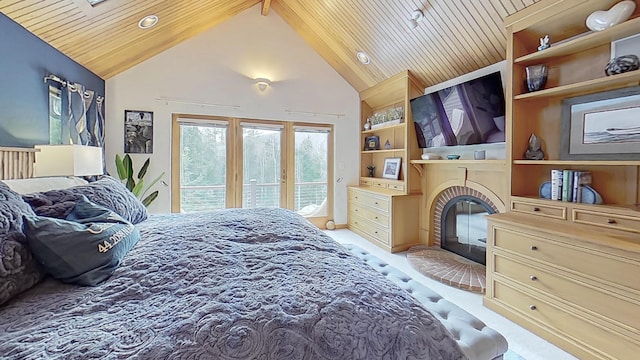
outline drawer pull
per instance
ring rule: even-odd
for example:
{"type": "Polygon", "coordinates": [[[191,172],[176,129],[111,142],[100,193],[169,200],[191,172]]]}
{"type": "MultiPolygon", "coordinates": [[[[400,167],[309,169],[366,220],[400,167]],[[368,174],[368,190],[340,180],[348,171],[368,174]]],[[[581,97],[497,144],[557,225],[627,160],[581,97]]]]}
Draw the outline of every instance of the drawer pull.
{"type": "Polygon", "coordinates": [[[373,204],[378,205],[378,202],[376,202],[373,204]]]}
{"type": "Polygon", "coordinates": [[[540,208],[536,207],[534,207],[533,210],[535,212],[539,212],[540,210],[540,208]]]}
{"type": "Polygon", "coordinates": [[[539,279],[534,275],[532,275],[529,277],[531,281],[536,281],[539,279]]]}
{"type": "Polygon", "coordinates": [[[537,246],[533,245],[529,248],[533,251],[534,251],[538,250],[537,246]]]}
{"type": "Polygon", "coordinates": [[[376,215],[375,220],[379,220],[379,219],[376,215]]]}
{"type": "Polygon", "coordinates": [[[529,309],[533,311],[537,309],[538,308],[534,305],[530,305],[529,308],[529,309]]]}
{"type": "Polygon", "coordinates": [[[616,224],[616,220],[614,219],[608,219],[607,222],[609,224],[616,224]]]}

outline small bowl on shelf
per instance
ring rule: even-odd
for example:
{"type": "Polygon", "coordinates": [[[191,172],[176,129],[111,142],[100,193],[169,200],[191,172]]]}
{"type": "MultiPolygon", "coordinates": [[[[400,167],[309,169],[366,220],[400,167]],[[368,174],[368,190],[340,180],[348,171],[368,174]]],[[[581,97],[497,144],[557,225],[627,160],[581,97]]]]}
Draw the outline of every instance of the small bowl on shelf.
{"type": "Polygon", "coordinates": [[[447,159],[450,160],[456,160],[460,158],[460,155],[454,154],[449,154],[451,155],[447,155],[447,159]]]}

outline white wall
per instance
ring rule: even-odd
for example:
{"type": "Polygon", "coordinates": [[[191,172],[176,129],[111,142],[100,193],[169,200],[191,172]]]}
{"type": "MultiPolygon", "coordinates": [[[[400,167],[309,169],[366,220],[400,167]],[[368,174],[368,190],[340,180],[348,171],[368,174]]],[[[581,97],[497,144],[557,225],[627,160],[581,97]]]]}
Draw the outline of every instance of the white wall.
{"type": "MultiPolygon", "coordinates": [[[[106,158],[110,173],[115,174],[113,162],[116,154],[123,154],[124,110],[154,111],[154,140],[149,179],[165,172],[165,182],[170,183],[171,164],[170,159],[171,119],[172,113],[200,114],[247,118],[335,123],[334,218],[337,224],[347,224],[347,201],[346,184],[358,184],[359,94],[272,10],[266,17],[260,15],[260,3],[254,7],[207,31],[168,50],[106,81],[106,158]],[[272,80],[272,86],[260,93],[253,79],[263,76],[272,80]],[[166,101],[157,99],[176,99],[191,103],[166,101]],[[287,110],[315,113],[311,114],[291,113],[287,110]],[[339,117],[321,113],[345,115],[339,117]]],[[[151,212],[170,212],[170,187],[160,187],[160,197],[150,207],[151,212]]],[[[134,165],[138,168],[148,155],[133,154],[134,165]]]]}

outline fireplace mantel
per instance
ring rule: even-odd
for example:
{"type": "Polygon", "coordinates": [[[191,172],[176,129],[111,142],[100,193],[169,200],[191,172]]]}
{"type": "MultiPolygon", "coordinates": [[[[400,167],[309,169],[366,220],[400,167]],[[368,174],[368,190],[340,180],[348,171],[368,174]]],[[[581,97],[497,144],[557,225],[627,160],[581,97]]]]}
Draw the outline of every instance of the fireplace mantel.
{"type": "Polygon", "coordinates": [[[460,161],[454,160],[422,160],[411,162],[413,166],[420,167],[422,171],[422,189],[421,224],[420,239],[422,243],[430,246],[434,245],[433,221],[436,210],[436,202],[439,195],[444,191],[452,187],[465,187],[482,194],[496,206],[498,212],[505,212],[508,199],[507,164],[505,160],[464,160],[460,161]]]}

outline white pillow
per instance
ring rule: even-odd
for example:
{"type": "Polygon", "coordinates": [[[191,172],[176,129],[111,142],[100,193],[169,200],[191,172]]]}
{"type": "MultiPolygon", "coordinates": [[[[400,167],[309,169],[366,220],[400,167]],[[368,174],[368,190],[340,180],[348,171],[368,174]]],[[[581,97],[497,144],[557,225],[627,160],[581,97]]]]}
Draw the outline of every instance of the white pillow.
{"type": "Polygon", "coordinates": [[[47,191],[52,190],[64,189],[79,185],[85,185],[89,182],[79,177],[68,176],[70,177],[46,177],[22,179],[6,180],[1,180],[5,183],[14,191],[20,194],[27,194],[47,191]]]}

